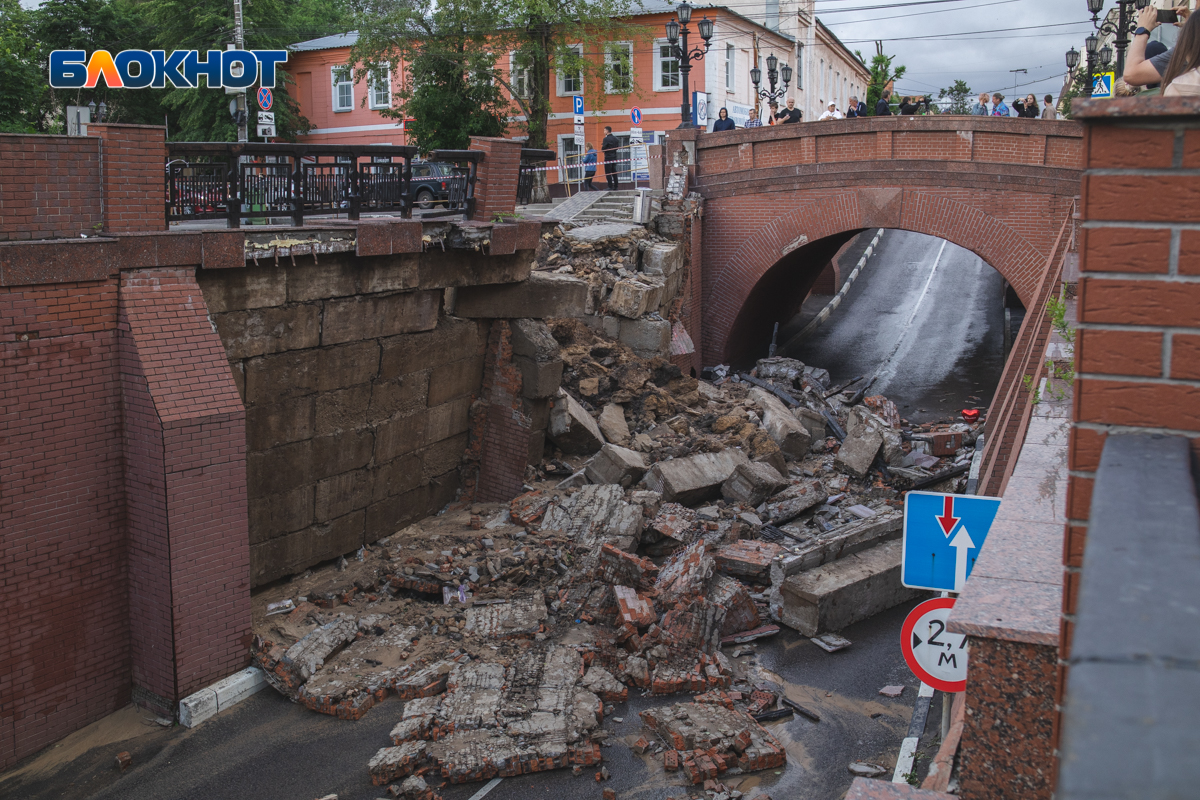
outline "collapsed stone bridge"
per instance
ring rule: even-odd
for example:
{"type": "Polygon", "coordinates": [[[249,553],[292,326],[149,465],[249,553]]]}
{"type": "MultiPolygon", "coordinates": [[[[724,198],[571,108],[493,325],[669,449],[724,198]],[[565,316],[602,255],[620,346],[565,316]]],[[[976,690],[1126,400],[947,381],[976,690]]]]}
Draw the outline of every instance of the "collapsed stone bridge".
{"type": "Polygon", "coordinates": [[[1003,275],[1027,308],[1032,306],[1052,257],[1056,238],[1080,188],[1084,147],[1082,128],[1075,122],[944,116],[904,116],[769,127],[720,133],[674,132],[667,159],[674,176],[687,172],[689,189],[703,196],[700,280],[691,286],[692,313],[688,330],[698,345],[698,364],[727,363],[757,355],[776,321],[787,321],[835,253],[857,233],[868,228],[894,228],[941,237],[974,252],[1003,275]]]}

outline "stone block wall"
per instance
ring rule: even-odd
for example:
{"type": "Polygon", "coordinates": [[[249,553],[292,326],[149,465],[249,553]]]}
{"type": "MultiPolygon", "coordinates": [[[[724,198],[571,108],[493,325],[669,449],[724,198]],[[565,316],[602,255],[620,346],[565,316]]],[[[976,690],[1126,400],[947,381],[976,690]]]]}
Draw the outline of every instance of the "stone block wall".
{"type": "Polygon", "coordinates": [[[421,260],[432,257],[415,254],[367,257],[339,254],[290,266],[200,271],[199,282],[246,408],[247,475],[251,580],[255,586],[355,550],[441,508],[454,498],[460,484],[459,465],[466,447],[470,404],[482,385],[486,324],[442,314],[442,289],[420,289],[421,260]]]}

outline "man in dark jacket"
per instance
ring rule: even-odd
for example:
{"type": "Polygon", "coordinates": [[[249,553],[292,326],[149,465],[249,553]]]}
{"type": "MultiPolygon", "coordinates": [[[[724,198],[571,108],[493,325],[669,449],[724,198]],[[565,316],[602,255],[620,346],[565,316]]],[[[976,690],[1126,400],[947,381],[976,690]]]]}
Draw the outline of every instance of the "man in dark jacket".
{"type": "Polygon", "coordinates": [[[605,135],[601,144],[601,148],[604,154],[606,183],[609,190],[617,190],[619,184],[616,161],[620,147],[619,141],[613,134],[611,126],[604,126],[605,135]]]}
{"type": "Polygon", "coordinates": [[[879,101],[877,102],[875,110],[875,116],[888,116],[892,115],[890,108],[890,104],[891,90],[884,90],[879,101]]]}
{"type": "Polygon", "coordinates": [[[865,103],[859,101],[857,97],[851,96],[849,99],[849,106],[845,114],[846,118],[867,117],[867,109],[865,103]]]}

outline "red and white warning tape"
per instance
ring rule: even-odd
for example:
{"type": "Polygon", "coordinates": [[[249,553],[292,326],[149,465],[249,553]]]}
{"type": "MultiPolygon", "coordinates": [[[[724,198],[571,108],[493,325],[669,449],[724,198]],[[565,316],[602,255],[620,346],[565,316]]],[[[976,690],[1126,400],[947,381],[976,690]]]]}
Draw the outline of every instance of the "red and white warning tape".
{"type": "MultiPolygon", "coordinates": [[[[523,171],[546,171],[566,169],[575,169],[581,167],[591,166],[582,162],[576,162],[568,164],[561,162],[557,162],[555,166],[541,167],[523,167],[523,171]]],[[[606,164],[613,164],[632,163],[635,159],[621,159],[612,161],[599,161],[594,164],[598,169],[606,164]]],[[[662,155],[650,155],[644,160],[654,160],[661,159],[662,155]]]]}

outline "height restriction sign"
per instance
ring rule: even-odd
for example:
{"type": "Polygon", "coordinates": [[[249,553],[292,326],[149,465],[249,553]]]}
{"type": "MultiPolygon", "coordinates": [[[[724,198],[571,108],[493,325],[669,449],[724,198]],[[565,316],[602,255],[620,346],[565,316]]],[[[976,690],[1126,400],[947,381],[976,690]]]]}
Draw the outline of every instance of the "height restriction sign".
{"type": "Polygon", "coordinates": [[[915,675],[926,684],[940,691],[951,693],[964,691],[966,687],[967,661],[966,635],[946,632],[946,622],[956,601],[952,598],[936,598],[921,603],[909,613],[902,628],[902,652],[906,662],[915,675]]]}

